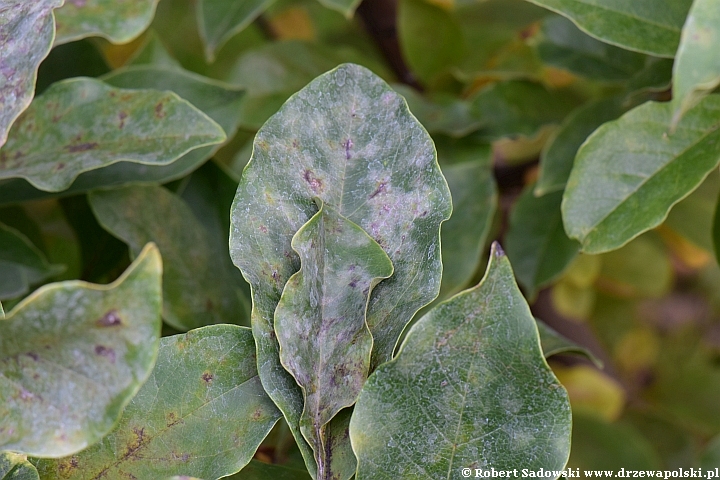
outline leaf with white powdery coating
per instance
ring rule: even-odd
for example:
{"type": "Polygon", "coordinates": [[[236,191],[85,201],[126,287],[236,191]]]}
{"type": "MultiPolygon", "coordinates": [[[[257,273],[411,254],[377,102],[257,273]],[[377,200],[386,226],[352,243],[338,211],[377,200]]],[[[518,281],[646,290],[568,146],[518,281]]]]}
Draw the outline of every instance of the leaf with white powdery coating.
{"type": "Polygon", "coordinates": [[[720,84],[720,56],[717,51],[717,46],[720,42],[720,6],[716,0],[694,0],[683,29],[675,63],[673,67],[673,100],[676,110],[673,121],[677,122],[685,113],[720,84]]]}
{"type": "Polygon", "coordinates": [[[393,271],[391,261],[381,247],[359,227],[341,216],[331,208],[323,205],[318,213],[309,220],[293,237],[292,246],[301,259],[301,269],[291,277],[286,284],[275,312],[274,325],[280,347],[280,360],[303,390],[304,408],[299,423],[302,434],[314,450],[320,479],[335,478],[337,474],[330,463],[327,424],[341,409],[354,404],[368,375],[373,339],[365,321],[365,313],[371,289],[381,280],[390,277],[393,271]]]}
{"type": "Polygon", "coordinates": [[[147,29],[153,18],[158,0],[132,0],[128,1],[110,0],[66,0],[63,6],[55,11],[57,36],[55,41],[56,45],[91,36],[101,36],[116,44],[128,43],[147,29]]]}
{"type": "Polygon", "coordinates": [[[36,468],[27,459],[25,455],[8,452],[0,452],[0,480],[39,480],[39,476],[36,468]]]}
{"type": "Polygon", "coordinates": [[[357,479],[440,478],[459,478],[463,468],[509,470],[516,468],[559,470],[565,466],[570,451],[571,413],[567,394],[548,366],[541,351],[535,321],[515,282],[510,264],[498,245],[494,243],[486,275],[479,285],[454,297],[436,307],[412,327],[395,359],[379,367],[368,379],[356,404],[350,427],[352,446],[358,458],[357,479]]]}
{"type": "Polygon", "coordinates": [[[54,22],[52,10],[63,4],[63,0],[50,0],[29,2],[25,0],[9,0],[0,5],[0,43],[3,51],[0,60],[0,147],[5,143],[10,126],[29,105],[34,95],[38,67],[50,51],[55,34],[54,22]]]}
{"type": "Polygon", "coordinates": [[[42,460],[37,465],[43,479],[84,480],[104,478],[128,478],[149,479],[165,478],[179,473],[193,477],[215,479],[235,473],[248,463],[262,441],[280,417],[280,413],[264,392],[257,376],[252,335],[250,329],[232,325],[215,325],[162,339],[156,365],[149,379],[127,407],[117,428],[100,442],[75,456],[54,460],[42,460]]]}
{"type": "Polygon", "coordinates": [[[711,95],[687,113],[672,134],[669,130],[673,113],[673,104],[648,102],[630,111],[617,120],[604,124],[591,135],[579,150],[565,190],[562,206],[563,221],[568,235],[581,241],[583,252],[599,253],[619,248],[642,233],[662,223],[672,206],[690,194],[720,162],[720,95],[711,95]]]}
{"type": "Polygon", "coordinates": [[[89,202],[98,221],[106,230],[129,245],[133,255],[137,254],[147,242],[155,242],[166,261],[163,283],[163,317],[168,324],[183,331],[212,324],[223,323],[243,323],[245,308],[241,302],[241,295],[238,284],[233,280],[229,266],[222,262],[221,255],[226,254],[215,248],[207,231],[183,200],[161,186],[130,185],[119,189],[94,191],[89,196],[89,202]]]}
{"type": "Polygon", "coordinates": [[[167,165],[193,149],[223,142],[226,137],[222,128],[205,114],[173,93],[150,90],[125,90],[113,88],[99,81],[87,78],[78,78],[56,83],[34,101],[12,127],[7,142],[0,150],[0,179],[22,177],[38,189],[57,192],[68,188],[79,174],[123,161],[152,165],[167,165]],[[44,131],[44,142],[37,142],[38,130],[44,131]]]}
{"type": "Polygon", "coordinates": [[[230,244],[233,261],[241,270],[253,289],[252,324],[258,350],[258,368],[264,387],[283,412],[312,473],[315,467],[312,453],[299,431],[299,418],[303,408],[302,392],[293,378],[281,365],[273,325],[273,316],[285,283],[300,268],[298,255],[291,248],[291,237],[319,210],[313,199],[318,198],[367,232],[390,257],[395,269],[393,276],[379,284],[372,292],[367,313],[367,322],[374,339],[372,367],[390,359],[401,332],[417,310],[431,301],[438,294],[441,273],[439,225],[450,216],[451,204],[449,190],[439,169],[431,138],[409,112],[403,99],[380,79],[362,67],[346,64],[319,77],[293,97],[263,127],[256,136],[252,158],[244,172],[233,206],[230,244]]]}
{"type": "Polygon", "coordinates": [[[3,334],[0,338],[0,448],[21,452],[40,457],[58,457],[72,454],[98,441],[112,429],[127,404],[147,378],[155,362],[160,332],[161,286],[161,260],[156,246],[148,245],[138,258],[118,280],[107,286],[71,281],[47,285],[22,301],[0,321],[3,334]]]}
{"type": "Polygon", "coordinates": [[[678,46],[682,27],[693,0],[528,0],[569,18],[590,35],[608,43],[627,49],[662,57],[673,57],[678,46]]]}

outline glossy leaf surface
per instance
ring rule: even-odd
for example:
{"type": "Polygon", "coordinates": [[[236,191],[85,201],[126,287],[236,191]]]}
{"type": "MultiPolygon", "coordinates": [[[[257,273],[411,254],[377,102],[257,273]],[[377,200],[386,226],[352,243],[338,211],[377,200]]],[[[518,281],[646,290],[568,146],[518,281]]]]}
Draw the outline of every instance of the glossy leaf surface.
{"type": "Polygon", "coordinates": [[[27,293],[31,285],[39,283],[63,271],[63,265],[51,265],[40,250],[24,235],[18,231],[0,223],[0,299],[11,299],[27,293]]]}
{"type": "Polygon", "coordinates": [[[225,44],[231,37],[244,29],[270,5],[275,1],[273,0],[198,0],[197,5],[197,17],[200,34],[205,44],[205,55],[208,60],[214,60],[217,50],[225,44]]]}
{"type": "Polygon", "coordinates": [[[155,242],[166,261],[163,279],[163,317],[168,324],[182,331],[212,324],[223,323],[242,323],[244,308],[238,286],[220,255],[224,254],[213,243],[207,231],[183,200],[162,187],[135,185],[112,190],[97,191],[90,194],[90,204],[100,224],[109,232],[129,245],[132,254],[136,255],[146,242],[155,242]]]}
{"type": "Polygon", "coordinates": [[[155,362],[160,331],[161,283],[161,261],[158,249],[150,244],[117,281],[107,286],[99,286],[77,281],[71,281],[45,286],[21,302],[1,320],[3,333],[0,339],[0,448],[22,452],[41,457],[58,457],[74,453],[96,442],[111,430],[127,404],[147,378],[155,362]]]}
{"type": "Polygon", "coordinates": [[[616,119],[625,111],[620,98],[613,97],[592,102],[579,108],[566,117],[558,131],[546,145],[541,154],[539,174],[538,180],[535,186],[535,194],[540,195],[564,189],[573,166],[578,149],[591,133],[604,123],[616,119]]]}
{"type": "Polygon", "coordinates": [[[28,461],[26,456],[9,452],[2,452],[0,455],[0,480],[40,480],[36,468],[28,461]]]}
{"type": "MultiPolygon", "coordinates": [[[[230,244],[232,258],[253,288],[253,330],[258,348],[258,369],[265,388],[284,413],[301,447],[304,442],[297,429],[303,403],[301,389],[280,363],[273,325],[273,315],[285,283],[300,267],[297,255],[291,248],[291,238],[318,210],[313,198],[318,198],[367,232],[387,253],[395,268],[393,276],[374,288],[368,308],[367,321],[374,339],[373,366],[389,359],[401,331],[416,311],[435,297],[440,287],[439,226],[449,215],[451,207],[448,187],[440,172],[431,139],[408,111],[405,102],[380,79],[362,67],[346,64],[316,79],[296,95],[262,127],[255,139],[253,157],[244,172],[233,206],[230,244]]],[[[305,445],[306,462],[313,463],[309,448],[305,445]]]]}
{"type": "Polygon", "coordinates": [[[495,243],[485,277],[479,285],[438,306],[412,327],[395,359],[379,367],[366,383],[355,408],[350,427],[351,441],[358,458],[358,479],[435,478],[461,478],[462,468],[503,469],[521,468],[558,470],[564,467],[569,454],[571,418],[567,395],[547,365],[540,349],[535,321],[514,280],[510,263],[495,243]]]}
{"type": "Polygon", "coordinates": [[[583,77],[604,81],[620,81],[629,79],[644,67],[647,57],[641,54],[616,47],[600,41],[587,35],[579,29],[569,20],[560,16],[552,16],[545,20],[542,27],[542,38],[537,47],[541,59],[547,64],[564,69],[583,77]]]}
{"type": "Polygon", "coordinates": [[[56,83],[33,102],[12,128],[7,142],[0,150],[0,178],[22,177],[39,189],[47,191],[60,191],[68,188],[80,173],[123,161],[159,165],[168,164],[193,149],[222,142],[226,138],[223,130],[206,115],[173,93],[148,90],[130,91],[112,88],[96,80],[81,78],[56,83]],[[35,134],[38,129],[45,129],[46,141],[38,143],[35,134]]]}
{"type": "Polygon", "coordinates": [[[677,107],[673,121],[679,121],[683,114],[699,102],[701,98],[714,90],[720,83],[720,57],[717,53],[716,47],[720,42],[720,9],[714,0],[694,0],[683,29],[673,73],[673,101],[677,107]]]}
{"type": "Polygon", "coordinates": [[[84,480],[106,478],[123,478],[154,479],[170,477],[179,473],[194,477],[214,479],[235,473],[248,463],[259,445],[281,415],[265,394],[257,376],[252,335],[249,329],[231,325],[217,325],[162,339],[157,362],[151,376],[126,409],[117,428],[99,443],[76,455],[58,460],[44,460],[37,465],[43,479],[84,480]]]}
{"type": "Polygon", "coordinates": [[[130,1],[108,0],[67,0],[62,7],[55,12],[57,35],[55,43],[60,44],[90,36],[101,36],[116,44],[121,44],[129,42],[141,34],[151,23],[158,0],[134,0],[130,1]]]}
{"type": "Polygon", "coordinates": [[[287,281],[275,312],[274,325],[280,347],[280,360],[303,390],[304,407],[300,420],[301,432],[313,449],[318,467],[318,478],[334,478],[336,473],[331,470],[327,429],[327,424],[341,409],[354,404],[368,375],[373,340],[365,320],[365,314],[371,290],[381,280],[392,275],[392,263],[381,247],[359,227],[341,216],[330,207],[323,206],[293,237],[292,247],[300,257],[301,269],[287,281]]]}
{"type": "Polygon", "coordinates": [[[2,39],[2,72],[3,80],[0,84],[0,147],[5,143],[10,127],[17,118],[29,105],[34,95],[38,67],[50,51],[55,34],[53,14],[53,9],[63,4],[62,0],[50,0],[31,2],[23,0],[9,0],[0,5],[0,39],[2,39]]]}
{"type": "Polygon", "coordinates": [[[450,219],[442,225],[442,249],[443,271],[440,294],[437,300],[444,300],[467,285],[478,268],[487,237],[498,202],[497,191],[491,165],[492,159],[491,149],[488,145],[462,144],[451,146],[437,144],[440,162],[453,158],[466,160],[456,164],[447,165],[443,164],[442,170],[452,193],[453,213],[450,219]]]}
{"type": "Polygon", "coordinates": [[[597,253],[618,248],[643,232],[658,225],[664,220],[672,206],[692,192],[720,161],[720,132],[717,117],[720,107],[720,96],[708,96],[697,106],[688,112],[673,134],[669,132],[673,111],[671,103],[648,102],[632,110],[617,120],[605,124],[592,134],[579,151],[565,191],[562,208],[565,227],[570,237],[576,238],[581,242],[583,251],[597,253]]]}
{"type": "Polygon", "coordinates": [[[554,192],[535,198],[532,185],[524,191],[514,205],[510,218],[510,223],[505,239],[508,256],[512,262],[517,280],[525,288],[529,298],[534,298],[539,288],[547,284],[560,275],[575,257],[579,249],[578,242],[567,237],[563,227],[560,208],[563,192],[554,192]]]}
{"type": "Polygon", "coordinates": [[[573,20],[582,30],[603,41],[627,49],[662,57],[673,57],[678,46],[681,30],[693,0],[636,0],[629,2],[622,0],[529,0],[534,3],[559,13],[573,20]]]}

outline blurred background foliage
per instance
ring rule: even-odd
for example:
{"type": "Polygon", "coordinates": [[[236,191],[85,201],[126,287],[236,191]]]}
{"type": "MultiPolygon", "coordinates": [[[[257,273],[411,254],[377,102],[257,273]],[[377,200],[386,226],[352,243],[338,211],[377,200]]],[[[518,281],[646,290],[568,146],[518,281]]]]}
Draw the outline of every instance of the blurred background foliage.
{"type": "MultiPolygon", "coordinates": [[[[250,156],[254,132],[293,94],[318,75],[346,61],[366,66],[395,87],[435,140],[440,164],[453,193],[454,215],[442,229],[444,273],[440,301],[477,282],[483,273],[490,242],[497,239],[506,248],[519,282],[539,319],[595,356],[600,362],[560,354],[550,362],[570,395],[574,416],[571,468],[634,469],[720,466],[720,341],[720,272],[713,249],[712,230],[720,181],[715,170],[696,191],[676,205],[664,223],[617,250],[597,255],[579,254],[579,244],[565,235],[560,209],[563,191],[578,147],[595,128],[648,100],[668,101],[673,60],[622,49],[586,35],[569,20],[523,0],[365,0],[356,7],[352,2],[305,0],[216,1],[161,0],[148,30],[126,43],[116,44],[97,36],[57,44],[39,68],[37,93],[61,79],[79,76],[99,77],[116,86],[172,89],[219,122],[229,136],[225,144],[166,166],[134,170],[122,164],[81,175],[63,194],[40,192],[19,178],[0,183],[0,233],[1,255],[0,299],[7,310],[40,284],[74,277],[103,284],[116,278],[146,241],[155,241],[178,284],[165,294],[166,310],[177,310],[164,334],[210,323],[249,323],[249,290],[227,253],[230,206],[239,177],[250,156]],[[200,318],[210,291],[228,300],[200,318]],[[191,278],[195,264],[214,265],[208,278],[191,278]],[[132,184],[146,185],[86,194],[96,187],[132,184]],[[131,225],[140,221],[154,225],[140,233],[131,225]],[[245,93],[240,99],[232,96],[241,87],[245,93]]],[[[278,425],[255,457],[262,461],[301,464],[285,425],[278,425]]]]}

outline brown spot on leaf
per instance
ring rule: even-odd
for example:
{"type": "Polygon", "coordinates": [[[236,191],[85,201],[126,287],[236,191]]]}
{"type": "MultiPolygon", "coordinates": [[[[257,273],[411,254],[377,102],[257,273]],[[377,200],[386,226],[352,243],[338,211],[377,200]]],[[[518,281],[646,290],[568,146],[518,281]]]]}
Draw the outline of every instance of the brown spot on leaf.
{"type": "Polygon", "coordinates": [[[98,148],[98,143],[94,142],[85,142],[87,143],[82,143],[74,145],[68,145],[64,147],[69,153],[74,153],[91,150],[98,148]]]}
{"type": "Polygon", "coordinates": [[[294,139],[292,143],[293,148],[299,148],[299,143],[297,139],[294,139]]]}
{"type": "Polygon", "coordinates": [[[369,197],[371,199],[375,198],[376,196],[385,191],[386,187],[386,182],[381,182],[376,189],[369,197]]]}
{"type": "Polygon", "coordinates": [[[155,117],[159,119],[165,118],[166,114],[164,111],[164,106],[163,102],[158,102],[155,106],[154,111],[155,117]]]}
{"type": "Polygon", "coordinates": [[[116,359],[116,355],[114,349],[100,345],[96,345],[94,350],[96,354],[104,357],[108,359],[111,363],[115,363],[116,359]]]}
{"type": "Polygon", "coordinates": [[[318,193],[323,190],[323,181],[316,177],[312,171],[308,169],[304,171],[303,177],[313,192],[318,193]]]}
{"type": "Polygon", "coordinates": [[[79,464],[78,460],[76,456],[72,456],[72,457],[59,460],[58,468],[58,472],[61,478],[71,478],[73,475],[73,471],[76,470],[79,464]]]}
{"type": "Polygon", "coordinates": [[[261,225],[259,228],[259,230],[263,233],[267,233],[268,231],[267,227],[265,225],[261,225]]]}
{"type": "Polygon", "coordinates": [[[35,361],[37,361],[39,360],[39,356],[36,353],[32,352],[27,352],[26,355],[31,358],[35,361]]]}
{"type": "Polygon", "coordinates": [[[203,381],[207,384],[211,383],[214,378],[214,376],[212,373],[208,372],[204,372],[201,377],[203,381]]]}
{"type": "Polygon", "coordinates": [[[347,160],[351,159],[351,155],[350,150],[352,149],[353,145],[353,144],[352,140],[348,138],[345,142],[342,143],[343,148],[344,146],[346,158],[347,160]]]}
{"type": "Polygon", "coordinates": [[[127,117],[128,116],[126,112],[122,111],[120,111],[118,115],[119,121],[120,121],[119,126],[120,130],[121,129],[123,128],[125,124],[125,120],[127,117]]]}
{"type": "Polygon", "coordinates": [[[166,426],[170,427],[182,422],[180,421],[183,421],[179,418],[177,416],[174,412],[171,412],[167,414],[166,419],[166,426]]]}
{"type": "Polygon", "coordinates": [[[116,310],[112,309],[106,313],[100,319],[96,321],[96,325],[103,327],[108,327],[117,326],[122,324],[122,320],[118,315],[116,310]]]}
{"type": "Polygon", "coordinates": [[[252,415],[252,419],[255,421],[257,421],[261,419],[263,415],[262,409],[258,407],[259,408],[256,408],[252,415]]]}

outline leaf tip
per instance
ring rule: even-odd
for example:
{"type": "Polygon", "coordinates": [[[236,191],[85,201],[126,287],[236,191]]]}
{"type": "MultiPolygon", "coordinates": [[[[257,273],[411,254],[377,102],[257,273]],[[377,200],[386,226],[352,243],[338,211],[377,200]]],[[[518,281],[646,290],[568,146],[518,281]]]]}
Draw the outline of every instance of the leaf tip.
{"type": "Polygon", "coordinates": [[[491,250],[491,257],[494,258],[501,258],[506,256],[505,252],[499,242],[495,241],[492,243],[491,250]]]}

